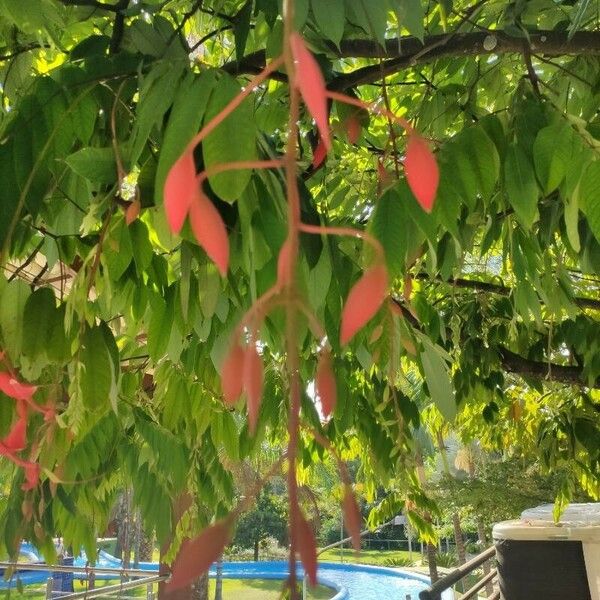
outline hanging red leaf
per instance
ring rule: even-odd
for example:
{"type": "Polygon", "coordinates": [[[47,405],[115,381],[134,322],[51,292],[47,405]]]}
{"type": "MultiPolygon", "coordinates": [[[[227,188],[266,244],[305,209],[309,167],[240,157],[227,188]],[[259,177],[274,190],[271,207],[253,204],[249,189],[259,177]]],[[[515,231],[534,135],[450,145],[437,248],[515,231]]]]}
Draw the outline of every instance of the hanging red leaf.
{"type": "Polygon", "coordinates": [[[357,332],[376,314],[386,297],[388,284],[387,269],[382,265],[377,265],[367,270],[350,291],[342,313],[340,341],[342,345],[348,343],[357,332]]]}
{"type": "Polygon", "coordinates": [[[221,372],[221,386],[225,402],[230,405],[235,404],[239,398],[242,392],[242,377],[244,362],[244,351],[236,342],[231,348],[222,365],[221,372]]]}
{"type": "Polygon", "coordinates": [[[406,300],[410,300],[410,299],[412,295],[412,287],[413,281],[410,275],[406,275],[404,279],[403,295],[406,300]]]}
{"type": "Polygon", "coordinates": [[[27,499],[23,500],[21,508],[23,517],[24,517],[25,521],[29,522],[33,516],[33,503],[30,499],[27,499]]]}
{"type": "Polygon", "coordinates": [[[345,124],[348,140],[351,144],[355,144],[358,140],[360,136],[362,131],[362,127],[359,118],[355,115],[350,115],[346,121],[345,124]]]}
{"type": "Polygon", "coordinates": [[[319,141],[315,149],[313,154],[313,158],[312,167],[315,169],[320,166],[325,159],[327,155],[327,148],[324,143],[322,138],[319,138],[319,141]]]}
{"type": "Polygon", "coordinates": [[[312,528],[306,520],[298,508],[296,508],[297,512],[298,533],[297,544],[301,560],[310,585],[315,586],[317,582],[317,559],[316,542],[312,528]]]}
{"type": "Polygon", "coordinates": [[[337,398],[336,380],[333,371],[331,363],[331,358],[329,352],[322,352],[318,363],[315,381],[316,392],[319,397],[323,414],[327,417],[332,413],[335,407],[337,398]]]}
{"type": "Polygon", "coordinates": [[[129,225],[136,220],[139,215],[141,208],[141,204],[139,199],[135,198],[128,206],[125,213],[125,221],[127,225],[129,225]]]}
{"type": "Polygon", "coordinates": [[[30,401],[33,395],[37,391],[37,386],[30,385],[21,383],[6,372],[0,372],[0,391],[17,400],[23,400],[30,401]]]}
{"type": "Polygon", "coordinates": [[[200,246],[202,246],[211,260],[215,263],[222,276],[225,277],[228,268],[229,258],[229,242],[226,230],[225,225],[218,211],[208,197],[199,193],[197,198],[192,203],[190,209],[190,219],[193,232],[200,246]]]}
{"type": "Polygon", "coordinates": [[[394,175],[387,170],[381,159],[379,159],[377,163],[378,183],[378,192],[381,196],[382,192],[395,182],[394,175]]]}
{"type": "Polygon", "coordinates": [[[26,419],[27,417],[27,401],[23,400],[18,400],[16,403],[16,409],[18,417],[22,419],[26,419]]]}
{"type": "Polygon", "coordinates": [[[171,168],[166,178],[164,190],[164,204],[168,222],[170,228],[173,233],[179,233],[185,221],[187,215],[194,200],[198,194],[198,187],[194,159],[192,151],[186,151],[174,164],[171,168]]]}
{"type": "Polygon", "coordinates": [[[250,342],[245,351],[243,370],[243,388],[246,394],[249,424],[249,428],[250,432],[254,433],[256,429],[262,397],[264,378],[264,366],[261,357],[258,352],[254,341],[250,342]]]}
{"type": "Polygon", "coordinates": [[[26,482],[22,485],[21,489],[24,491],[33,490],[39,484],[40,467],[38,463],[27,463],[24,467],[26,482]]]}
{"type": "Polygon", "coordinates": [[[279,285],[283,287],[289,284],[290,282],[292,272],[291,257],[291,243],[289,239],[286,239],[279,252],[277,268],[277,281],[279,285]]]}
{"type": "Polygon", "coordinates": [[[19,417],[7,435],[2,441],[2,443],[10,452],[15,452],[23,450],[26,446],[26,433],[27,421],[26,417],[19,417]]]}
{"type": "Polygon", "coordinates": [[[214,524],[207,528],[198,536],[192,540],[184,541],[173,564],[171,576],[166,585],[168,591],[176,590],[188,585],[208,570],[213,563],[217,560],[230,541],[232,526],[231,519],[227,518],[214,524]]]}
{"type": "Polygon", "coordinates": [[[421,136],[416,133],[412,133],[408,141],[404,163],[405,172],[408,183],[414,195],[422,208],[427,212],[431,212],[437,191],[439,180],[439,169],[434,155],[426,142],[421,136]]]}
{"type": "Polygon", "coordinates": [[[331,148],[331,141],[329,127],[325,81],[319,66],[311,53],[306,47],[303,38],[295,31],[290,37],[290,43],[293,56],[296,66],[296,82],[304,101],[316,123],[326,149],[331,148]]]}
{"type": "Polygon", "coordinates": [[[352,539],[353,548],[358,552],[360,550],[361,542],[360,543],[361,537],[362,517],[354,494],[350,486],[346,484],[343,501],[343,509],[345,526],[352,539]]]}

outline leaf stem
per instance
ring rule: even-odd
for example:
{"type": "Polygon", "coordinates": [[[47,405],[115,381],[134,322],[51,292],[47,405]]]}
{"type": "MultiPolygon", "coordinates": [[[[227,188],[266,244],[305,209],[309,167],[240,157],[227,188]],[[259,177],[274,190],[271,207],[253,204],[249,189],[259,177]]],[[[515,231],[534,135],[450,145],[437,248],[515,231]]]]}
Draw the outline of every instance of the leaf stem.
{"type": "Polygon", "coordinates": [[[334,235],[358,238],[369,244],[373,248],[376,253],[378,263],[385,263],[385,256],[383,248],[380,242],[373,236],[363,231],[348,227],[335,227],[319,225],[312,225],[304,223],[301,223],[299,228],[302,232],[320,235],[334,235]]]}
{"type": "Polygon", "coordinates": [[[194,148],[223,122],[244,100],[248,96],[253,92],[255,88],[268,78],[270,74],[280,67],[284,62],[284,56],[282,55],[275,59],[268,65],[257,75],[249,81],[242,91],[238,94],[214,117],[194,136],[188,145],[187,151],[193,151],[194,148]]]}
{"type": "Polygon", "coordinates": [[[327,97],[333,100],[364,109],[384,116],[403,127],[408,134],[413,134],[413,128],[409,122],[405,119],[396,115],[396,114],[386,108],[382,108],[375,103],[366,102],[339,92],[327,90],[327,97]]]}

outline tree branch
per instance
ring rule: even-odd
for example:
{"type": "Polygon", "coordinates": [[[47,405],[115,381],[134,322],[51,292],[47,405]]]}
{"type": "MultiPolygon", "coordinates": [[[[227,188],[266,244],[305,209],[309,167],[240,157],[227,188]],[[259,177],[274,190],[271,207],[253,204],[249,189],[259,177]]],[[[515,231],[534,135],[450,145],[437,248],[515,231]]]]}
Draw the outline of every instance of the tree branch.
{"type": "MultiPolygon", "coordinates": [[[[509,287],[494,283],[461,278],[453,278],[445,280],[439,279],[439,281],[458,288],[463,288],[477,290],[507,296],[511,294],[513,290],[509,287]]],[[[600,310],[600,300],[598,299],[583,297],[574,297],[573,302],[582,308],[600,310]]],[[[416,275],[416,279],[423,280],[432,280],[427,274],[420,273],[416,275]]]]}
{"type": "MultiPolygon", "coordinates": [[[[428,36],[422,45],[416,38],[410,37],[386,41],[385,56],[390,58],[381,65],[372,65],[341,75],[329,83],[330,89],[345,89],[381,79],[381,74],[389,75],[403,69],[449,57],[514,53],[523,54],[523,38],[514,37],[499,31],[493,34],[479,31],[475,32],[428,36]]],[[[566,31],[541,31],[530,34],[530,52],[546,56],[580,55],[600,55],[600,32],[579,31],[570,40],[566,31]]],[[[377,58],[381,56],[381,50],[377,43],[369,40],[350,40],[341,44],[339,57],[377,58]]]]}
{"type": "Polygon", "coordinates": [[[9,60],[16,57],[21,54],[28,52],[32,50],[44,48],[48,48],[50,46],[46,44],[32,43],[25,46],[18,48],[13,49],[9,54],[0,55],[0,61],[4,61],[9,60]]]}
{"type": "Polygon", "coordinates": [[[115,6],[116,12],[113,26],[113,30],[110,42],[109,51],[110,54],[116,54],[119,50],[124,35],[125,15],[124,11],[129,7],[130,0],[119,0],[115,6]]]}
{"type": "MultiPolygon", "coordinates": [[[[572,385],[583,386],[587,385],[584,379],[582,367],[561,365],[553,363],[535,361],[521,356],[500,345],[496,348],[499,353],[502,366],[506,371],[517,375],[572,385]]],[[[402,315],[413,328],[422,331],[421,325],[415,317],[406,307],[401,299],[391,296],[390,300],[401,311],[402,315]]],[[[600,389],[600,378],[598,378],[591,387],[600,389]]]]}
{"type": "Polygon", "coordinates": [[[117,13],[121,10],[118,3],[116,4],[103,3],[98,0],[60,0],[64,5],[68,6],[79,7],[77,6],[91,7],[103,10],[117,13]]]}
{"type": "MultiPolygon", "coordinates": [[[[586,385],[583,379],[583,371],[581,367],[560,365],[552,363],[534,361],[523,357],[500,345],[498,349],[500,353],[501,361],[503,367],[506,371],[523,376],[529,376],[535,378],[572,385],[582,386],[586,385]]],[[[600,388],[600,377],[589,387],[600,388]]]]}
{"type": "MultiPolygon", "coordinates": [[[[501,31],[491,33],[484,31],[427,36],[423,44],[415,37],[409,36],[387,40],[384,49],[374,40],[346,40],[341,42],[339,50],[333,46],[328,47],[331,55],[340,58],[388,59],[379,64],[371,65],[337,76],[328,82],[329,89],[338,91],[374,82],[404,69],[431,62],[438,59],[458,56],[499,55],[511,53],[523,55],[523,38],[511,36],[501,31]]],[[[546,56],[583,55],[600,55],[600,31],[577,31],[570,40],[567,31],[549,31],[531,32],[529,48],[532,54],[546,56]]],[[[255,73],[265,66],[265,51],[261,50],[247,56],[238,64],[231,62],[222,67],[227,71],[237,73],[255,73]]]]}

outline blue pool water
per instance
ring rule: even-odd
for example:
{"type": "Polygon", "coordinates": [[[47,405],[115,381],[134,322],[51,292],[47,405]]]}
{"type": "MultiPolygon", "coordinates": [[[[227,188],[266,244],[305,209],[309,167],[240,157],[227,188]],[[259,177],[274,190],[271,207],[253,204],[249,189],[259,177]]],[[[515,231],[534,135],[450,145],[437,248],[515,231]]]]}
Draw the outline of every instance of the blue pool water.
{"type": "MultiPolygon", "coordinates": [[[[418,600],[418,593],[427,586],[428,581],[426,577],[395,569],[362,565],[320,562],[318,570],[318,581],[336,590],[335,600],[405,600],[409,594],[412,600],[418,600]]],[[[241,579],[285,579],[288,573],[287,562],[248,562],[244,563],[236,562],[225,562],[223,566],[223,574],[224,578],[241,579]]],[[[299,567],[299,576],[302,577],[302,569],[299,567]]],[[[214,575],[213,567],[210,575],[214,575]]]]}
{"type": "MultiPolygon", "coordinates": [[[[429,580],[424,576],[397,569],[347,563],[338,563],[320,562],[318,570],[318,582],[335,590],[334,600],[408,600],[418,600],[418,593],[427,586],[429,580]]],[[[223,577],[230,579],[285,579],[288,574],[288,563],[283,561],[265,561],[261,562],[223,562],[223,577]]],[[[20,574],[23,584],[44,582],[50,576],[50,572],[29,572],[20,574]]],[[[120,560],[101,550],[97,566],[120,568],[120,560]]],[[[141,563],[140,568],[151,571],[157,571],[158,563],[141,563]]],[[[16,585],[13,577],[12,583],[0,580],[0,589],[16,585]]],[[[78,557],[75,561],[75,566],[85,567],[85,557],[78,557]]],[[[74,575],[76,579],[85,578],[84,573],[74,575]]],[[[298,569],[299,579],[303,575],[301,565],[298,569]]],[[[215,577],[214,565],[210,571],[210,576],[215,577]]],[[[30,553],[34,550],[27,545],[26,550],[30,553]]],[[[443,595],[444,599],[453,597],[450,595],[443,595]]],[[[110,577],[99,575],[97,579],[110,577]]]]}

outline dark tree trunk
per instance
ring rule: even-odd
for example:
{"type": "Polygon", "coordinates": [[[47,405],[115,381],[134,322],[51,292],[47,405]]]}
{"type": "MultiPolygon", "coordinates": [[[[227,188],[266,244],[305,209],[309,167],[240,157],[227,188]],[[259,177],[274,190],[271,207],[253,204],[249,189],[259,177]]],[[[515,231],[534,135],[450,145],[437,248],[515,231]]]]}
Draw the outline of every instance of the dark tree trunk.
{"type": "Polygon", "coordinates": [[[223,573],[223,559],[221,555],[218,560],[216,564],[215,592],[214,600],[222,600],[222,595],[223,573]]]}
{"type": "Polygon", "coordinates": [[[194,582],[191,587],[191,595],[190,600],[208,600],[209,580],[208,573],[205,573],[194,582]]]}
{"type": "Polygon", "coordinates": [[[452,516],[456,550],[459,564],[461,565],[466,562],[466,550],[461,524],[459,513],[455,512],[452,516]]]}
{"type": "Polygon", "coordinates": [[[141,514],[137,511],[135,517],[135,523],[133,527],[133,564],[134,568],[138,568],[140,560],[140,550],[142,533],[141,514]]]}
{"type": "Polygon", "coordinates": [[[435,545],[431,544],[427,544],[426,548],[426,552],[429,570],[429,574],[431,582],[434,583],[439,579],[439,576],[437,568],[437,549],[435,545]]]}
{"type": "Polygon", "coordinates": [[[254,543],[254,560],[256,563],[259,559],[259,540],[255,540],[254,543]]]}
{"type": "Polygon", "coordinates": [[[130,494],[128,489],[125,489],[119,498],[115,515],[115,519],[117,532],[117,541],[115,549],[115,555],[123,561],[123,567],[129,567],[132,542],[132,534],[133,530],[131,526],[130,501],[130,494]]]}
{"type": "Polygon", "coordinates": [[[142,526],[141,533],[140,545],[139,554],[139,560],[143,562],[148,562],[152,561],[153,552],[154,548],[154,539],[153,532],[146,532],[142,526]]]}

